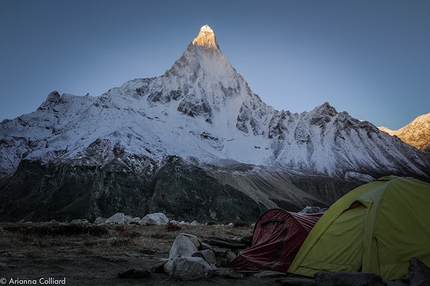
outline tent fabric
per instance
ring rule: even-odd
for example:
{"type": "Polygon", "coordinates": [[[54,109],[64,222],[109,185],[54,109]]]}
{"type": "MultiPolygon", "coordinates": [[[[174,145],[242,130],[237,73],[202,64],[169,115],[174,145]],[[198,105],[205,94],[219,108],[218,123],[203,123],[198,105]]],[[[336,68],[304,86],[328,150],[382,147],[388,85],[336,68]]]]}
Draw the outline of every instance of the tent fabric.
{"type": "Polygon", "coordinates": [[[356,188],[342,197],[329,208],[313,228],[287,272],[312,277],[318,271],[358,271],[379,273],[385,280],[408,279],[409,258],[415,257],[423,261],[426,265],[430,265],[430,184],[411,178],[388,176],[356,188]]]}
{"type": "Polygon", "coordinates": [[[288,269],[300,247],[315,224],[322,215],[322,213],[314,214],[305,214],[290,212],[280,209],[270,209],[261,215],[255,224],[252,243],[250,248],[241,251],[228,267],[239,270],[258,271],[269,270],[283,272],[287,272],[288,269]]]}

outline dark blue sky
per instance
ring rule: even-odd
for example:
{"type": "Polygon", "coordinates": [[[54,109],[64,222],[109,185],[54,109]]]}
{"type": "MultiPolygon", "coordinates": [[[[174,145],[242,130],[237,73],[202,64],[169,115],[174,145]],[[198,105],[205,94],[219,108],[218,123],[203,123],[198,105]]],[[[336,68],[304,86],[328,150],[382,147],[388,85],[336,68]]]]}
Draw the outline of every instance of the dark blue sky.
{"type": "Polygon", "coordinates": [[[327,101],[339,111],[346,111],[354,117],[394,129],[404,126],[418,116],[430,112],[430,1],[377,0],[367,1],[290,1],[286,0],[242,1],[235,0],[219,1],[186,1],[78,0],[68,1],[0,0],[0,119],[11,118],[36,110],[50,92],[56,90],[61,93],[97,96],[110,89],[134,78],[159,76],[165,72],[182,54],[203,25],[207,24],[215,31],[220,49],[248,82],[252,90],[274,108],[298,112],[309,111],[327,101]]]}

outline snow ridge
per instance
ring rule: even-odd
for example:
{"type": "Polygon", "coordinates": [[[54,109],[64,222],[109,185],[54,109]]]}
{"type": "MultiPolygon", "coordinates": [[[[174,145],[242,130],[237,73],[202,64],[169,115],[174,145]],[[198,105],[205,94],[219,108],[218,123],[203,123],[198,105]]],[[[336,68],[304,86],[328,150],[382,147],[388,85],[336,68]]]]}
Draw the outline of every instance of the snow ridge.
{"type": "Polygon", "coordinates": [[[0,125],[0,178],[11,176],[22,160],[40,160],[44,162],[68,162],[78,165],[101,166],[117,158],[117,153],[128,154],[130,158],[146,157],[159,162],[167,155],[177,155],[183,158],[196,159],[201,163],[220,164],[226,161],[236,161],[249,164],[283,167],[306,173],[327,175],[347,179],[352,177],[370,180],[373,173],[393,173],[404,172],[427,176],[429,161],[425,154],[378,129],[369,122],[361,122],[325,103],[311,111],[298,114],[283,110],[279,111],[264,103],[259,96],[253,93],[245,80],[232,66],[227,58],[221,53],[212,30],[208,25],[202,27],[197,37],[190,43],[181,57],[161,76],[131,80],[97,97],[69,95],[52,92],[36,111],[11,120],[4,120],[0,125]]]}

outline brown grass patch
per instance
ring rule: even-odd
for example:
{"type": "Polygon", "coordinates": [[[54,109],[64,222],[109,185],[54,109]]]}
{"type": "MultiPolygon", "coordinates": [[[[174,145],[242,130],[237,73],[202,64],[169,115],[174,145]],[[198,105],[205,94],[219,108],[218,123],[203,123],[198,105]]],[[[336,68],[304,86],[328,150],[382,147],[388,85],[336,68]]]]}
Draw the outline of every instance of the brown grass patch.
{"type": "Polygon", "coordinates": [[[105,225],[83,224],[68,224],[52,225],[40,223],[0,223],[2,229],[0,237],[0,255],[12,250],[27,255],[38,257],[49,253],[53,254],[58,253],[78,252],[88,256],[95,256],[108,257],[113,255],[120,256],[134,255],[138,256],[145,255],[167,255],[178,233],[188,233],[199,237],[202,241],[211,235],[223,238],[240,238],[252,235],[253,228],[245,226],[235,227],[223,225],[201,225],[197,226],[183,225],[178,228],[174,225],[154,226],[145,226],[132,224],[128,225],[105,225]]]}
{"type": "Polygon", "coordinates": [[[47,225],[36,225],[6,226],[2,228],[7,231],[19,233],[25,235],[45,236],[50,235],[70,236],[77,235],[88,234],[94,236],[102,236],[108,234],[109,232],[106,227],[94,225],[84,224],[66,224],[62,225],[55,225],[51,226],[47,225]]]}
{"type": "Polygon", "coordinates": [[[183,228],[179,225],[175,224],[169,222],[166,226],[166,231],[169,232],[178,231],[182,229],[183,228]]]}
{"type": "Polygon", "coordinates": [[[240,222],[242,221],[234,223],[233,227],[237,228],[240,227],[244,227],[248,228],[252,225],[250,223],[246,222],[240,222]]]}

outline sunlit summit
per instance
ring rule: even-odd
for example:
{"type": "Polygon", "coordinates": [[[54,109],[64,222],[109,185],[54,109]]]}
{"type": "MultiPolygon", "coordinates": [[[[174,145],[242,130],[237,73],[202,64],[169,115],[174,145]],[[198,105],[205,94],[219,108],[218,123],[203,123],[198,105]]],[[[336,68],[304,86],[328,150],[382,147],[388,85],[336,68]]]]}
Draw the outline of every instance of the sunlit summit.
{"type": "Polygon", "coordinates": [[[193,40],[192,44],[196,44],[200,46],[214,47],[219,48],[219,47],[216,41],[216,37],[214,32],[213,31],[208,25],[204,25],[200,30],[198,36],[193,40]]]}

